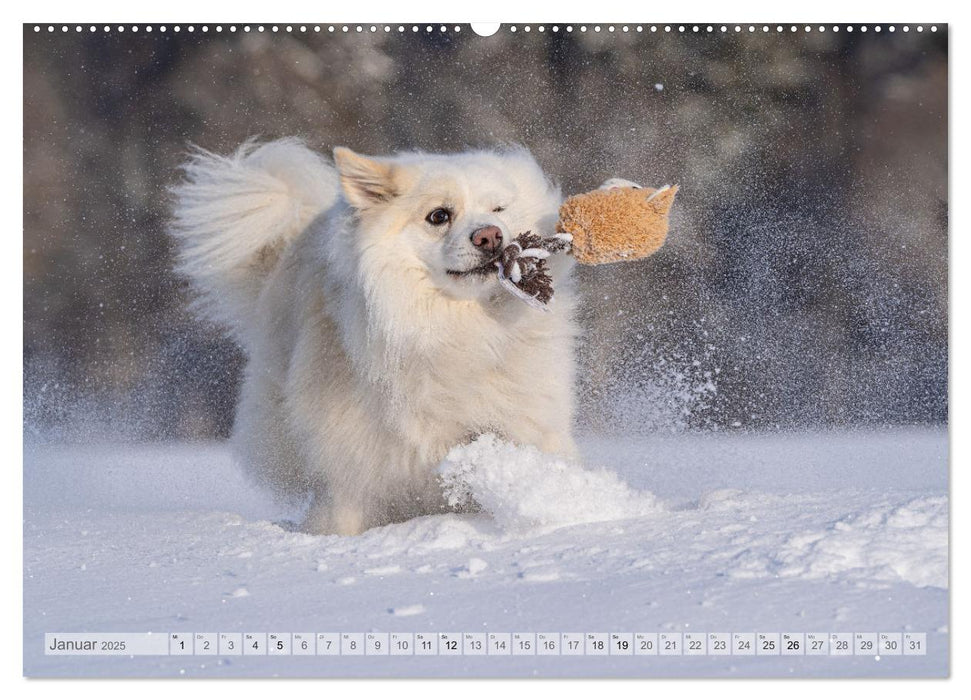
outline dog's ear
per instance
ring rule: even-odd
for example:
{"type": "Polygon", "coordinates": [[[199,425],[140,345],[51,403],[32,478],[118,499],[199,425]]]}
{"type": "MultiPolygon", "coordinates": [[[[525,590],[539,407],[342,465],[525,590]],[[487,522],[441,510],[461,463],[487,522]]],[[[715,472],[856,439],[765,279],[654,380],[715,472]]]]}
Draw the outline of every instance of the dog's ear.
{"type": "Polygon", "coordinates": [[[345,147],[338,147],[333,150],[334,161],[339,174],[342,187],[348,202],[357,209],[363,209],[391,199],[397,195],[394,184],[394,168],[390,163],[361,155],[345,147]]]}

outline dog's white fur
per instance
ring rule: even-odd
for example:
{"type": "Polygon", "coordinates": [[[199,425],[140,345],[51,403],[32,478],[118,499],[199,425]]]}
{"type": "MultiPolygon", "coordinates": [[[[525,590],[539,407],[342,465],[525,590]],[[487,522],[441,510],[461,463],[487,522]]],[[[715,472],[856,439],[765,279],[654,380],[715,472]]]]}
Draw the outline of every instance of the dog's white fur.
{"type": "Polygon", "coordinates": [[[186,180],[177,187],[172,233],[177,238],[180,270],[195,282],[204,314],[230,328],[249,356],[232,439],[238,459],[260,481],[288,496],[313,495],[303,528],[310,532],[354,534],[373,526],[445,509],[434,470],[450,447],[488,431],[554,453],[573,455],[574,294],[569,256],[551,258],[556,292],[548,314],[530,308],[501,289],[494,274],[453,275],[480,265],[484,256],[470,241],[472,231],[487,225],[499,226],[506,243],[523,231],[552,234],[561,196],[526,150],[515,148],[444,155],[411,153],[372,159],[341,148],[334,151],[335,166],[296,140],[283,140],[258,145],[249,143],[227,158],[199,151],[185,165],[186,180]],[[435,226],[425,218],[439,206],[453,213],[447,226],[435,226]]]}

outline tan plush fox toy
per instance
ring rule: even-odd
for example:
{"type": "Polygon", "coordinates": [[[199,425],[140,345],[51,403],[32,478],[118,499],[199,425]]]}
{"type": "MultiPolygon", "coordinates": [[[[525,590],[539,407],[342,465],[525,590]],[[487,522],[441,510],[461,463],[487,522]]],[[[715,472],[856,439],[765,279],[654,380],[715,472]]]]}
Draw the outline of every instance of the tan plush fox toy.
{"type": "Polygon", "coordinates": [[[666,186],[659,189],[646,188],[621,180],[611,180],[597,190],[569,197],[561,206],[555,235],[544,238],[528,232],[520,235],[504,249],[497,263],[499,280],[506,289],[530,305],[544,310],[553,295],[552,281],[545,260],[550,254],[569,250],[580,264],[592,265],[637,260],[651,255],[663,245],[668,231],[668,218],[678,187],[666,186]]]}
{"type": "Polygon", "coordinates": [[[651,255],[663,245],[668,231],[668,216],[678,188],[669,186],[656,189],[629,186],[603,188],[568,198],[561,207],[557,231],[572,235],[572,253],[579,263],[590,265],[636,260],[651,255]]]}

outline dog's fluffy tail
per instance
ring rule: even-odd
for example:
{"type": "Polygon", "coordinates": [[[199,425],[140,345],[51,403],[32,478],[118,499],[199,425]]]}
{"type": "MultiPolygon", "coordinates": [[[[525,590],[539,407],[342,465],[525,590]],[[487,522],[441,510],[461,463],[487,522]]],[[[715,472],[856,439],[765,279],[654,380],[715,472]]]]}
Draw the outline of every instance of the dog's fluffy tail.
{"type": "Polygon", "coordinates": [[[199,294],[198,307],[205,316],[227,326],[239,336],[244,335],[245,321],[252,313],[266,277],[275,266],[283,250],[312,220],[334,204],[339,187],[336,172],[327,160],[293,138],[260,144],[247,142],[232,155],[223,157],[198,148],[184,166],[185,179],[172,190],[175,197],[174,214],[170,231],[178,243],[178,270],[191,278],[199,294]]]}

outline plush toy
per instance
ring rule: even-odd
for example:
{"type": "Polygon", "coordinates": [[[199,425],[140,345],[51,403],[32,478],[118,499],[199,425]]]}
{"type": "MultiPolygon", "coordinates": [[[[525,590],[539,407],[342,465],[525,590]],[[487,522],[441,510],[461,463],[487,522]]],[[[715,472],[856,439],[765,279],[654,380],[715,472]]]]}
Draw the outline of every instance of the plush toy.
{"type": "Polygon", "coordinates": [[[552,280],[545,260],[552,254],[569,250],[580,264],[593,265],[641,259],[653,254],[664,243],[668,229],[668,215],[678,188],[667,186],[655,190],[620,180],[611,180],[598,190],[570,197],[561,206],[555,235],[543,237],[527,232],[514,239],[503,251],[496,263],[500,282],[508,291],[533,307],[545,310],[553,294],[552,280]]]}

